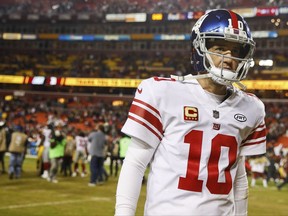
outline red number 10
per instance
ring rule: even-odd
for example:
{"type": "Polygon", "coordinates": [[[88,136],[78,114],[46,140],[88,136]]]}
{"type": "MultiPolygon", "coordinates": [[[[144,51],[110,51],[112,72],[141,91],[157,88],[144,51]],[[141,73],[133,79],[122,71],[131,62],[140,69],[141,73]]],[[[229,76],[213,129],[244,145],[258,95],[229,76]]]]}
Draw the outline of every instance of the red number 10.
{"type": "MultiPolygon", "coordinates": [[[[227,194],[231,191],[232,187],[232,180],[230,170],[232,165],[235,163],[237,155],[237,142],[234,136],[231,136],[222,134],[218,134],[212,139],[211,152],[208,162],[208,177],[206,185],[209,191],[213,194],[227,194]],[[218,163],[220,159],[221,151],[221,147],[229,147],[228,155],[229,165],[224,169],[225,179],[225,183],[218,182],[219,174],[218,163]]],[[[187,168],[186,177],[180,177],[179,179],[178,188],[180,189],[197,192],[202,192],[203,180],[198,180],[199,174],[199,170],[200,164],[202,143],[203,135],[203,131],[193,130],[187,134],[184,139],[185,143],[190,145],[189,152],[187,168]]]]}

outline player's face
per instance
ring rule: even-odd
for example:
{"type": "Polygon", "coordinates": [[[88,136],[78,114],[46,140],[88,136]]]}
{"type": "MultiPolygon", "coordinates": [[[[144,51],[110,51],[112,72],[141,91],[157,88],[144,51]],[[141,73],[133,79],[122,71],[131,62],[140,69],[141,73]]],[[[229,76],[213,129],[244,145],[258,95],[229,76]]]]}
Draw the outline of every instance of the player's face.
{"type": "Polygon", "coordinates": [[[239,61],[235,59],[228,57],[237,57],[235,58],[243,57],[241,53],[242,48],[240,44],[226,41],[221,39],[217,40],[208,42],[207,46],[209,51],[216,54],[210,54],[211,58],[214,63],[215,67],[227,69],[231,71],[236,71],[236,69],[239,63],[239,61]],[[223,56],[225,57],[223,59],[222,55],[223,56]],[[221,54],[219,55],[215,55],[217,54],[221,54]]]}

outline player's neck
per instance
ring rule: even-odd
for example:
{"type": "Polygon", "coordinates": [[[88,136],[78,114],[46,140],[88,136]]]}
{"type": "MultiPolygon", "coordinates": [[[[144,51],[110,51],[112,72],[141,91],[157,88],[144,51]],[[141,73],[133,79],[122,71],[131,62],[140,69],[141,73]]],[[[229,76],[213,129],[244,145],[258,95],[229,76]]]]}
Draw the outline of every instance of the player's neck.
{"type": "Polygon", "coordinates": [[[205,78],[201,79],[197,79],[198,82],[204,90],[217,95],[226,95],[227,93],[227,87],[223,85],[218,84],[214,82],[209,78],[205,78]]]}

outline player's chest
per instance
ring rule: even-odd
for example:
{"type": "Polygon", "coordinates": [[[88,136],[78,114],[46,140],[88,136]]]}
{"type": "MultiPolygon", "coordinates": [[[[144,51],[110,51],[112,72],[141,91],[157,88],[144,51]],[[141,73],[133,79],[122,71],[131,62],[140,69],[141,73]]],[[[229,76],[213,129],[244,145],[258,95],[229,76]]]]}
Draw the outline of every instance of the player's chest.
{"type": "Polygon", "coordinates": [[[172,107],[168,106],[162,114],[162,121],[164,132],[166,136],[178,134],[174,132],[184,133],[186,134],[193,130],[202,131],[209,135],[214,136],[215,134],[240,135],[240,138],[245,138],[250,132],[253,128],[255,123],[255,116],[251,115],[251,110],[245,109],[241,106],[233,106],[233,102],[228,103],[224,103],[217,106],[205,103],[205,104],[196,101],[192,101],[186,100],[188,101],[176,104],[172,107]]]}

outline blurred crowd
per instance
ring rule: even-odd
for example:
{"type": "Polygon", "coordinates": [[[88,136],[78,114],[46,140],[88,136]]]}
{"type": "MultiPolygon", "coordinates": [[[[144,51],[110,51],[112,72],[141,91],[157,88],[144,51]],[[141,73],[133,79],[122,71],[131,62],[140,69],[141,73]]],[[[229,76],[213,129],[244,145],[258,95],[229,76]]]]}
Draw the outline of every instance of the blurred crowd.
{"type": "MultiPolygon", "coordinates": [[[[191,54],[177,52],[169,54],[165,54],[161,52],[143,53],[139,52],[131,53],[130,52],[119,54],[114,53],[114,54],[105,53],[100,54],[92,53],[88,54],[74,53],[63,53],[59,52],[54,54],[15,54],[4,53],[0,54],[0,70],[1,74],[6,75],[42,76],[59,76],[59,74],[64,77],[82,77],[105,78],[129,78],[144,79],[152,76],[170,76],[171,74],[178,75],[184,75],[193,72],[189,60],[191,54]]],[[[248,79],[285,79],[285,73],[273,74],[273,78],[272,78],[271,74],[261,74],[261,78],[259,75],[263,69],[267,69],[256,65],[248,75],[248,79]]],[[[288,56],[280,55],[273,55],[274,67],[288,67],[288,56]]]]}
{"type": "Polygon", "coordinates": [[[190,70],[189,60],[189,56],[183,56],[183,54],[177,53],[170,55],[164,55],[160,52],[152,53],[139,53],[110,54],[67,54],[63,53],[38,55],[34,54],[0,54],[0,68],[1,74],[10,75],[43,76],[59,76],[59,74],[64,77],[77,77],[126,78],[137,78],[139,79],[151,77],[151,75],[162,76],[169,74],[174,74],[181,75],[190,70]]]}
{"type": "Polygon", "coordinates": [[[217,0],[213,1],[203,0],[177,0],[179,1],[171,0],[160,1],[154,0],[61,0],[44,0],[40,1],[34,0],[1,0],[0,10],[0,14],[22,13],[25,14],[44,14],[50,16],[65,13],[75,14],[78,13],[92,13],[98,15],[99,17],[107,13],[132,13],[141,12],[150,13],[159,12],[168,13],[174,12],[203,11],[214,8],[239,8],[265,6],[281,6],[287,4],[287,0],[235,0],[227,1],[217,0]]]}
{"type": "Polygon", "coordinates": [[[119,108],[100,101],[92,104],[88,101],[78,100],[74,98],[64,104],[52,99],[48,101],[42,97],[38,98],[8,101],[1,103],[0,142],[0,160],[2,164],[2,173],[8,172],[10,179],[16,179],[21,177],[21,171],[26,155],[33,155],[37,157],[37,173],[44,179],[54,183],[58,183],[58,177],[61,173],[64,176],[76,177],[79,176],[84,177],[88,175],[87,167],[87,162],[91,172],[89,186],[95,186],[96,184],[102,184],[107,181],[109,176],[113,175],[117,177],[118,173],[118,166],[124,158],[126,146],[122,144],[125,137],[120,131],[126,117],[128,106],[119,108]],[[109,175],[104,168],[104,161],[109,157],[111,162],[109,175]],[[9,165],[5,167],[4,160],[4,156],[7,151],[10,155],[9,165]]]}

